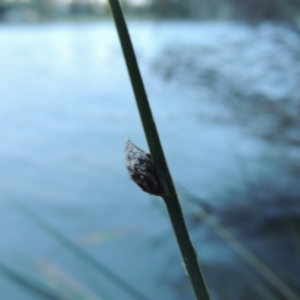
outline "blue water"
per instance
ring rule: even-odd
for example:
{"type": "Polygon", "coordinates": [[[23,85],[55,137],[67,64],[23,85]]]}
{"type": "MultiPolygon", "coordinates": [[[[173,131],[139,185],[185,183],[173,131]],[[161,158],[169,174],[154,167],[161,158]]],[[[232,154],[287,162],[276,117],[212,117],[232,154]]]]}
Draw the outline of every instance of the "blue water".
{"type": "MultiPolygon", "coordinates": [[[[82,242],[81,246],[152,299],[191,299],[191,291],[180,291],[180,278],[184,278],[184,270],[164,207],[159,199],[142,193],[129,179],[125,169],[123,152],[125,137],[129,136],[140,148],[147,148],[115,29],[110,22],[89,24],[53,24],[18,26],[0,26],[0,197],[0,261],[21,271],[35,275],[49,283],[51,279],[50,265],[56,265],[60,273],[99,295],[108,290],[117,299],[132,299],[78,260],[23,215],[11,206],[10,201],[17,200],[27,205],[48,222],[75,241],[81,240],[89,234],[98,233],[96,241],[82,242]]],[[[189,39],[197,29],[196,24],[178,25],[169,25],[146,23],[135,23],[130,27],[151,104],[170,166],[176,182],[198,196],[208,201],[215,199],[213,205],[224,204],[233,193],[239,202],[248,197],[229,144],[240,139],[242,135],[238,127],[202,122],[198,115],[200,104],[197,93],[181,86],[164,84],[151,69],[151,57],[165,41],[171,40],[178,29],[188,33],[182,39],[189,39]]],[[[0,277],[1,299],[21,300],[32,299],[32,294],[26,293],[4,278],[0,277]]],[[[214,260],[214,253],[206,243],[199,254],[200,259],[207,261],[214,260]]],[[[265,146],[250,138],[246,144],[248,152],[255,153],[265,146]]],[[[208,101],[204,103],[208,112],[213,110],[208,101]]],[[[204,232],[199,231],[200,238],[204,232]]]]}
{"type": "MultiPolygon", "coordinates": [[[[92,233],[101,233],[109,237],[92,245],[84,244],[85,249],[94,255],[122,277],[153,299],[170,299],[174,297],[168,274],[163,270],[169,251],[152,245],[154,238],[163,232],[169,236],[173,235],[165,213],[154,207],[161,202],[144,194],[129,181],[124,165],[123,152],[125,137],[129,135],[139,145],[145,147],[145,142],[130,85],[115,31],[111,23],[87,25],[70,25],[66,24],[8,27],[3,25],[0,29],[0,125],[1,211],[0,260],[20,271],[32,274],[48,282],[49,270],[42,272],[39,266],[42,260],[59,266],[61,272],[95,292],[95,287],[102,292],[108,290],[119,299],[127,299],[123,293],[81,263],[29,220],[10,205],[10,200],[17,200],[27,205],[48,222],[73,239],[92,233]],[[162,278],[167,282],[161,283],[162,278]]],[[[159,104],[164,95],[160,95],[155,104],[159,123],[168,123],[166,130],[172,132],[178,113],[182,119],[180,109],[175,107],[168,109],[169,104],[159,104]]],[[[18,288],[6,279],[0,278],[1,297],[8,299],[32,299],[32,295],[18,288]]],[[[147,41],[146,48],[155,43],[155,32],[149,24],[141,28],[136,26],[136,34],[147,41]]],[[[175,242],[170,242],[178,262],[177,270],[183,271],[175,242]]],[[[157,95],[157,83],[151,93],[157,95]]]]}

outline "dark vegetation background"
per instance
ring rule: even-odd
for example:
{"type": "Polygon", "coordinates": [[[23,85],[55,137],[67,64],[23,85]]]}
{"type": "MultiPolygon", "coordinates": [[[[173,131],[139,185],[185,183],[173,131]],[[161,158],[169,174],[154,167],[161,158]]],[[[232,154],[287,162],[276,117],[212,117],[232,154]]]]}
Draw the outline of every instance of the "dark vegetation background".
{"type": "MultiPolygon", "coordinates": [[[[121,2],[126,12],[133,15],[138,18],[145,17],[167,19],[235,19],[252,22],[256,22],[265,20],[274,21],[279,21],[291,23],[297,23],[299,18],[300,4],[298,0],[249,0],[245,1],[239,0],[143,0],[140,1],[136,0],[123,0],[121,2]]],[[[33,22],[74,17],[109,17],[109,11],[108,6],[105,0],[1,0],[0,5],[0,18],[2,21],[15,22],[33,22]]]]}

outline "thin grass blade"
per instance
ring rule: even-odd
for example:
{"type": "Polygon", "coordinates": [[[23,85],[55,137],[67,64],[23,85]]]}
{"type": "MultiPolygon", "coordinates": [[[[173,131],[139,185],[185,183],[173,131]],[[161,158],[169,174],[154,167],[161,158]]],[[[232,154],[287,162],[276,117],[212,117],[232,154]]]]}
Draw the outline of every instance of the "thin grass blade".
{"type": "Polygon", "coordinates": [[[196,299],[209,300],[209,295],[198,262],[196,252],[191,242],[185,223],[182,211],[168,166],[164,154],[154,120],[138,65],[127,27],[120,5],[118,0],[109,0],[111,10],[115,23],[126,63],[139,112],[143,126],[144,131],[149,147],[154,165],[159,175],[159,180],[163,190],[163,198],[167,207],[171,221],[176,237],[184,262],[185,267],[190,279],[196,299]]]}
{"type": "Polygon", "coordinates": [[[14,208],[24,215],[34,223],[41,229],[67,249],[74,255],[78,258],[84,262],[90,267],[109,280],[122,290],[129,295],[134,299],[141,300],[149,300],[149,298],[132,285],[110,269],[97,259],[90,255],[58,230],[56,229],[41,218],[35,213],[31,210],[20,203],[12,200],[10,202],[14,208]]]}
{"type": "Polygon", "coordinates": [[[0,263],[0,274],[7,279],[11,281],[15,284],[38,296],[39,296],[44,299],[51,300],[62,300],[59,296],[54,294],[46,285],[39,281],[26,275],[24,275],[16,271],[15,271],[1,262],[0,263]]]}
{"type": "Polygon", "coordinates": [[[300,295],[298,295],[274,272],[262,261],[249,249],[244,245],[228,230],[208,213],[199,206],[191,201],[187,198],[190,208],[194,210],[194,215],[197,210],[197,215],[199,219],[212,229],[215,234],[216,234],[223,240],[238,254],[253,268],[262,275],[265,280],[282,296],[286,299],[291,300],[300,300],[300,295]]]}

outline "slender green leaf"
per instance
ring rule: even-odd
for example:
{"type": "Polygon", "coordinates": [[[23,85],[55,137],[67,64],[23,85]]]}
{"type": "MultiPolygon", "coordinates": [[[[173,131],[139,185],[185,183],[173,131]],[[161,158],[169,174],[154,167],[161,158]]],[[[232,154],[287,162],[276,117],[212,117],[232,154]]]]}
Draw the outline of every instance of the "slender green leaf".
{"type": "Polygon", "coordinates": [[[14,208],[19,210],[23,215],[25,215],[41,229],[67,249],[74,255],[100,274],[104,276],[122,290],[135,299],[142,300],[149,300],[149,298],[132,285],[110,269],[97,259],[90,255],[84,250],[66,236],[49,224],[35,213],[20,203],[15,201],[10,201],[14,208]]]}
{"type": "MultiPolygon", "coordinates": [[[[300,300],[300,295],[298,295],[274,272],[262,261],[248,248],[243,244],[228,230],[207,212],[201,208],[201,207],[190,200],[188,202],[191,210],[193,208],[193,214],[198,216],[199,219],[212,229],[215,234],[216,234],[223,240],[239,255],[251,266],[258,272],[259,272],[266,281],[282,296],[286,299],[291,300],[300,300]]],[[[189,200],[188,196],[185,200],[189,200]]]]}

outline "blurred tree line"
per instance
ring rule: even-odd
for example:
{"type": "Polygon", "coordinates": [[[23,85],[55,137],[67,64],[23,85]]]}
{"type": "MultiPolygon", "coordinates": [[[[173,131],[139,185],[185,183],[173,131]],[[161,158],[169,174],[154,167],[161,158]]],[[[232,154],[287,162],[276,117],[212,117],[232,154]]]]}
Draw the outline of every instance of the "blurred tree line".
{"type": "Polygon", "coordinates": [[[264,20],[279,21],[296,22],[300,16],[300,0],[154,0],[152,3],[151,8],[154,14],[163,18],[215,18],[238,19],[249,21],[260,21],[264,20]]]}
{"type": "Polygon", "coordinates": [[[53,10],[55,2],[52,0],[0,0],[0,20],[3,21],[9,20],[7,21],[38,21],[40,17],[50,19],[53,15],[53,10]]]}
{"type": "MultiPolygon", "coordinates": [[[[135,5],[131,0],[121,0],[124,10],[132,14],[137,14],[154,18],[169,19],[239,19],[249,21],[257,21],[266,20],[292,22],[297,23],[300,13],[300,0],[145,0],[143,5],[135,5]]],[[[106,1],[101,0],[0,0],[0,20],[12,20],[16,19],[34,21],[45,20],[67,16],[74,16],[78,15],[91,16],[103,16],[108,15],[109,11],[106,1]]]]}

